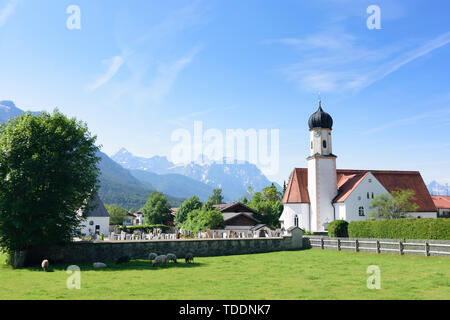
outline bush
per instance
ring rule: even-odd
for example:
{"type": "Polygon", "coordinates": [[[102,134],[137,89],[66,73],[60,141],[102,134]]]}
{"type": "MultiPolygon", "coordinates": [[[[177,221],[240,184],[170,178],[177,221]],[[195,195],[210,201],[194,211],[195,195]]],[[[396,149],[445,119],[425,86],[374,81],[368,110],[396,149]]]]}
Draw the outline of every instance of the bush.
{"type": "Polygon", "coordinates": [[[352,238],[374,238],[397,239],[423,239],[450,240],[450,219],[434,219],[430,218],[424,219],[406,218],[408,219],[395,219],[370,221],[355,221],[350,223],[348,229],[349,236],[352,238]]]}
{"type": "Polygon", "coordinates": [[[169,228],[168,226],[158,224],[160,225],[145,225],[125,226],[119,226],[119,228],[120,230],[128,233],[132,233],[135,231],[141,231],[145,233],[151,233],[153,230],[158,228],[163,230],[164,231],[168,230],[169,228]]]}
{"type": "Polygon", "coordinates": [[[347,238],[348,236],[348,227],[349,223],[347,221],[343,220],[336,220],[332,222],[331,222],[328,227],[328,235],[331,237],[340,237],[347,238]]]}

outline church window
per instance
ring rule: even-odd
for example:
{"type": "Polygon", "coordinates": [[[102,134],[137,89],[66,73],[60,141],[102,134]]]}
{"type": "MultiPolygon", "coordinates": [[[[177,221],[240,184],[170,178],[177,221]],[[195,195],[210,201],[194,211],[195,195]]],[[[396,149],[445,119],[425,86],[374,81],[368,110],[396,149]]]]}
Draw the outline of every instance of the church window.
{"type": "Polygon", "coordinates": [[[326,140],[323,140],[323,148],[327,148],[327,144],[326,140]]]}
{"type": "Polygon", "coordinates": [[[297,228],[299,225],[299,220],[298,215],[295,215],[294,220],[294,224],[297,228]]]}
{"type": "Polygon", "coordinates": [[[311,149],[313,149],[313,142],[311,140],[311,149]]]}
{"type": "Polygon", "coordinates": [[[360,208],[359,206],[359,216],[365,216],[364,209],[365,208],[361,206],[360,208]]]}
{"type": "Polygon", "coordinates": [[[374,199],[374,193],[372,191],[372,199],[374,199]]]}
{"type": "Polygon", "coordinates": [[[371,193],[367,192],[367,199],[370,199],[370,194],[371,193]]]}

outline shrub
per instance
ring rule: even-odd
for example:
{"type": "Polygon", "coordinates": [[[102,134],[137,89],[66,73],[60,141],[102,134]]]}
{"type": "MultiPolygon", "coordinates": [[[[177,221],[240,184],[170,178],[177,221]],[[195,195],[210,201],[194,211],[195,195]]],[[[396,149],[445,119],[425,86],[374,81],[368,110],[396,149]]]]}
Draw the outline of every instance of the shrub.
{"type": "Polygon", "coordinates": [[[348,227],[349,223],[347,221],[343,220],[336,220],[332,222],[331,222],[328,227],[328,235],[331,237],[340,237],[347,238],[348,236],[348,227]]]}
{"type": "Polygon", "coordinates": [[[159,225],[145,225],[125,226],[119,226],[119,228],[120,230],[128,233],[132,233],[135,231],[141,231],[145,233],[151,233],[153,230],[158,228],[163,230],[164,231],[168,230],[170,228],[168,227],[169,226],[157,224],[159,225]]]}
{"type": "Polygon", "coordinates": [[[450,240],[450,219],[434,219],[430,218],[424,219],[406,218],[408,219],[396,219],[369,221],[355,221],[350,223],[348,229],[349,236],[353,238],[374,238],[397,239],[423,239],[450,240]]]}

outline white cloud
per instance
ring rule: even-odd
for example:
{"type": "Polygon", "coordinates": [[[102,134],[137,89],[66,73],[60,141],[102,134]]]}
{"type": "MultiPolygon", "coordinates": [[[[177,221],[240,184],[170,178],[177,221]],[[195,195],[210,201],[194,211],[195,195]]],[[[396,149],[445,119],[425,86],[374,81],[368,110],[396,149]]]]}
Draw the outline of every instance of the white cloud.
{"type": "Polygon", "coordinates": [[[426,42],[411,49],[411,43],[401,43],[374,49],[369,48],[363,44],[358,39],[351,35],[343,33],[334,33],[327,32],[301,38],[287,38],[268,41],[275,42],[294,47],[299,53],[301,61],[285,67],[281,70],[288,80],[296,83],[301,89],[316,92],[340,92],[348,90],[361,90],[388,76],[409,63],[432,52],[450,43],[450,32],[445,33],[436,38],[426,42]]]}
{"type": "Polygon", "coordinates": [[[118,71],[124,62],[123,58],[119,56],[115,56],[114,58],[108,59],[102,61],[103,64],[109,65],[108,69],[106,73],[100,77],[90,85],[88,87],[88,91],[93,91],[99,88],[104,85],[114,77],[114,76],[118,71]]]}
{"type": "Polygon", "coordinates": [[[5,24],[7,20],[14,12],[19,2],[19,0],[10,0],[6,5],[6,6],[1,9],[0,12],[0,27],[1,27],[5,24]]]}
{"type": "Polygon", "coordinates": [[[187,55],[169,64],[165,64],[160,66],[156,77],[150,87],[150,91],[149,95],[150,99],[153,103],[157,103],[161,101],[171,90],[179,74],[190,64],[201,49],[198,45],[187,55]]]}

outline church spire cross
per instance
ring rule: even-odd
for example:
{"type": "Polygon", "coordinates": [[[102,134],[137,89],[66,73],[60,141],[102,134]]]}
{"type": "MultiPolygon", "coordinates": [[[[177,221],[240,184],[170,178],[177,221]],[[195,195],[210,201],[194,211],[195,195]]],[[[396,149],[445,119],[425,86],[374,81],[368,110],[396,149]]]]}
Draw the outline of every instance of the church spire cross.
{"type": "Polygon", "coordinates": [[[319,91],[318,95],[319,107],[320,109],[321,107],[321,103],[322,103],[321,99],[321,95],[319,91]]]}

